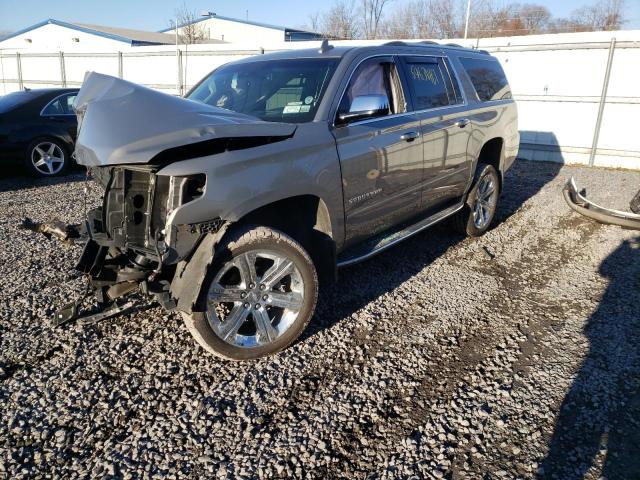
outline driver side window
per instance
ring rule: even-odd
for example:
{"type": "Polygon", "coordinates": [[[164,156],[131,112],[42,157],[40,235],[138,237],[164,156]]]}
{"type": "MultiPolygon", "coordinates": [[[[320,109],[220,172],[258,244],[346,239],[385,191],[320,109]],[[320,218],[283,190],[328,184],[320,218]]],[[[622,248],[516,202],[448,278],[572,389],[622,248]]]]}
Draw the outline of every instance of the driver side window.
{"type": "Polygon", "coordinates": [[[386,113],[379,116],[406,112],[406,104],[396,64],[386,59],[372,58],[361,63],[355,71],[341,101],[338,111],[342,113],[348,113],[358,109],[357,106],[363,103],[355,99],[359,97],[377,96],[386,98],[389,107],[386,113]]]}

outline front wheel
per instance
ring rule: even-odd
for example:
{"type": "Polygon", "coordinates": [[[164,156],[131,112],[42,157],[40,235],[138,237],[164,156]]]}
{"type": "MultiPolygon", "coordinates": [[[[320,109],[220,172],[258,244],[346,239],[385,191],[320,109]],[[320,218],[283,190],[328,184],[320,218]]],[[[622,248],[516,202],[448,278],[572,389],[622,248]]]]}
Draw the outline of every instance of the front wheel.
{"type": "Polygon", "coordinates": [[[318,281],[315,267],[308,254],[299,243],[283,233],[267,227],[248,227],[227,235],[218,248],[212,265],[205,280],[196,311],[190,314],[183,313],[183,319],[190,332],[199,344],[209,352],[223,358],[233,360],[248,360],[270,355],[287,347],[302,333],[313,315],[318,295],[318,281]]]}
{"type": "Polygon", "coordinates": [[[463,208],[453,219],[454,228],[462,234],[475,237],[483,235],[489,228],[494,218],[499,197],[499,178],[496,169],[491,165],[483,164],[479,164],[477,168],[474,183],[468,195],[467,200],[463,208]]]}

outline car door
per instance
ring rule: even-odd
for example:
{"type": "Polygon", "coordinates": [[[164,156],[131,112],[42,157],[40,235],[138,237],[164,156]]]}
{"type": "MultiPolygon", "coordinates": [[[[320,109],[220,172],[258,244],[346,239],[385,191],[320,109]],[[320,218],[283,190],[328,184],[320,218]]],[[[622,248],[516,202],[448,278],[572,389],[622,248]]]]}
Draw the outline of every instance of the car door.
{"type": "Polygon", "coordinates": [[[347,243],[352,243],[386,229],[417,213],[420,205],[423,162],[422,144],[419,137],[420,121],[414,114],[408,113],[402,81],[393,56],[378,56],[365,59],[358,63],[340,100],[333,132],[342,169],[347,243]],[[386,100],[387,108],[368,116],[357,117],[359,109],[366,107],[368,101],[386,100]],[[339,119],[354,113],[357,118],[344,120],[339,119]]]}
{"type": "Polygon", "coordinates": [[[57,127],[66,132],[75,143],[77,135],[77,118],[72,107],[74,101],[77,93],[73,92],[60,95],[48,103],[42,110],[41,115],[45,121],[53,126],[57,127]]]}
{"type": "Polygon", "coordinates": [[[468,153],[468,148],[471,132],[470,121],[467,117],[464,99],[455,76],[446,57],[433,55],[402,56],[402,64],[407,80],[412,108],[420,122],[420,130],[424,152],[424,174],[422,188],[422,209],[436,208],[462,196],[468,183],[472,163],[468,153]]]}

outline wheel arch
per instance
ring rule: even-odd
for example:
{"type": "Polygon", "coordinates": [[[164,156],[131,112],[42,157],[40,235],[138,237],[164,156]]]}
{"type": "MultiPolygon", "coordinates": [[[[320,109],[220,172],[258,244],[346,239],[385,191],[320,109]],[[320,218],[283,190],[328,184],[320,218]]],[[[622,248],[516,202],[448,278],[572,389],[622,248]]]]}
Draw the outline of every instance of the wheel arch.
{"type": "Polygon", "coordinates": [[[334,281],[336,277],[336,245],[329,208],[324,200],[317,195],[309,194],[304,194],[283,198],[266,204],[245,213],[232,223],[236,225],[248,225],[252,224],[270,227],[281,231],[300,243],[311,256],[321,281],[334,281]]]}
{"type": "Polygon", "coordinates": [[[503,185],[504,167],[503,169],[504,155],[504,137],[496,136],[485,141],[482,146],[478,154],[476,165],[476,169],[479,164],[488,164],[493,166],[498,173],[500,184],[500,191],[502,191],[503,185]]]}

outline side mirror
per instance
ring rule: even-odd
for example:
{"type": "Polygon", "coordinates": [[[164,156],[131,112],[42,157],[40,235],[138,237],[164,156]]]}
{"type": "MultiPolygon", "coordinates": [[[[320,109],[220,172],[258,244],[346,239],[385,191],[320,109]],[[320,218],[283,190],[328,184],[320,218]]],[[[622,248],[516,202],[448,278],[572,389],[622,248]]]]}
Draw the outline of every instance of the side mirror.
{"type": "Polygon", "coordinates": [[[386,95],[376,94],[371,94],[369,95],[363,95],[355,97],[352,102],[349,111],[337,114],[340,124],[346,124],[353,121],[387,115],[389,112],[389,102],[386,95]]]}

